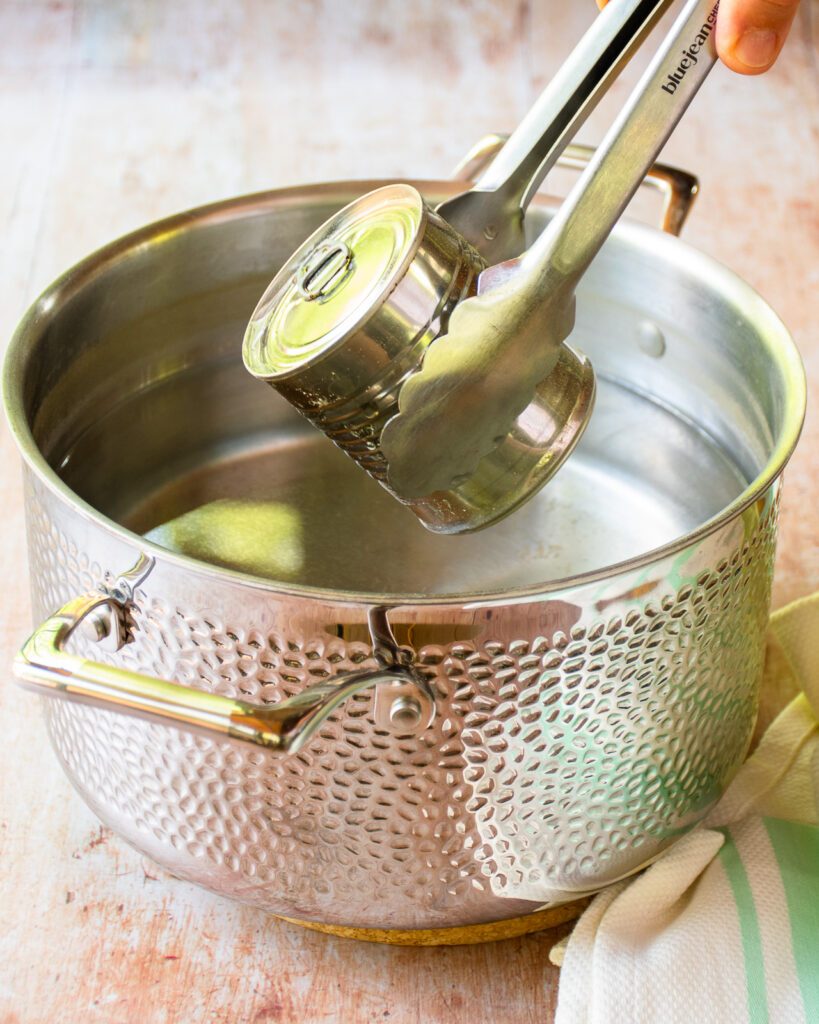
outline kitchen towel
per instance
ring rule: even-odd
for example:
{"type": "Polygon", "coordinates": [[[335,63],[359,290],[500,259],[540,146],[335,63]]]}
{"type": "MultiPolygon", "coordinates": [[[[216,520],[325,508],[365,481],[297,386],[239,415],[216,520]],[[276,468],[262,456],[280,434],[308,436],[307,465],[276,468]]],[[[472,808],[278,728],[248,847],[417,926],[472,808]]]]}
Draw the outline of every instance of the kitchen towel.
{"type": "Polygon", "coordinates": [[[819,598],[818,594],[783,609],[771,618],[765,685],[798,694],[780,714],[701,828],[685,837],[640,875],[611,886],[596,896],[565,943],[553,950],[553,960],[562,963],[556,1024],[817,1024],[819,1020],[819,727],[819,598]]]}

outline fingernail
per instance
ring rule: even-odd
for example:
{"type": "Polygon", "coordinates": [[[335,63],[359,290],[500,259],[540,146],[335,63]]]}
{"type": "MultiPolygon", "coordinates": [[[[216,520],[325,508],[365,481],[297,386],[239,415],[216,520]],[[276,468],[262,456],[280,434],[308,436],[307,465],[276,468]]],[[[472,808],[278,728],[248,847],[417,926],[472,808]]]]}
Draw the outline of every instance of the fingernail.
{"type": "Polygon", "coordinates": [[[778,38],[776,32],[770,29],[748,29],[741,36],[735,48],[735,54],[739,61],[748,68],[759,69],[768,67],[774,60],[777,50],[778,38]]]}

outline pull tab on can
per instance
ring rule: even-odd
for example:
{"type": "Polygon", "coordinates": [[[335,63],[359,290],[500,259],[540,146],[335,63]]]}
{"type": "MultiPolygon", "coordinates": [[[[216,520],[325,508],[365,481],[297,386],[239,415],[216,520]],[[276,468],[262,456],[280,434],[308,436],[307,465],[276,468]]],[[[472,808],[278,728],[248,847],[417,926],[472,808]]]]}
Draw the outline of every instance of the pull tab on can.
{"type": "Polygon", "coordinates": [[[297,276],[297,287],[300,294],[308,301],[329,296],[347,276],[352,264],[352,253],[348,246],[339,241],[316,248],[299,270],[297,276]]]}

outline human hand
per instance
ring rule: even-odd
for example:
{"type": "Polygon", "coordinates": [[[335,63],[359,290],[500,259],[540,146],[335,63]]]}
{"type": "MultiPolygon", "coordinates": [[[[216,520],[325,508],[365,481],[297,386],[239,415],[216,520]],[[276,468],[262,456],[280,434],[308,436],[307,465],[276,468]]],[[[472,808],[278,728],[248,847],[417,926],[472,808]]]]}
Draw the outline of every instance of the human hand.
{"type": "MultiPolygon", "coordinates": [[[[731,69],[742,74],[755,75],[765,72],[774,64],[784,44],[798,9],[799,0],[721,0],[717,26],[717,47],[720,58],[731,69]]],[[[605,6],[607,0],[597,0],[599,8],[605,6]]]]}

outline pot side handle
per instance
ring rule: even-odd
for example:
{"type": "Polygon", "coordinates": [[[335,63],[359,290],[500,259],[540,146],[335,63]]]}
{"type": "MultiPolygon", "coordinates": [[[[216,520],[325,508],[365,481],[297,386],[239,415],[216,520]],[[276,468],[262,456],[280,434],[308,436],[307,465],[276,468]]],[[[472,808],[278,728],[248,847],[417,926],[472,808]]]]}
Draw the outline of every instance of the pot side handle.
{"type": "MultiPolygon", "coordinates": [[[[690,172],[662,163],[655,163],[644,178],[644,186],[659,192],[662,197],[663,203],[660,226],[663,231],[679,236],[690,214],[700,189],[699,179],[690,172]]],[[[473,181],[503,146],[509,136],[497,134],[490,134],[481,139],[464,158],[452,174],[456,180],[473,181]]],[[[594,147],[578,144],[567,145],[557,162],[558,167],[582,172],[591,161],[597,151],[594,147]]]]}
{"type": "Polygon", "coordinates": [[[329,716],[352,695],[372,687],[393,686],[396,691],[392,713],[387,711],[387,723],[400,733],[402,724],[409,726],[405,734],[414,734],[431,723],[435,707],[426,683],[409,666],[397,664],[335,676],[331,681],[313,685],[291,698],[271,706],[262,706],[199,690],[91,660],[64,651],[64,646],[76,628],[105,606],[116,616],[123,611],[112,596],[97,592],[74,598],[38,627],[16,656],[12,670],[22,686],[42,695],[135,716],[139,718],[202,733],[242,740],[281,754],[297,753],[329,716]],[[407,686],[418,691],[418,701],[407,696],[407,686]]]}

